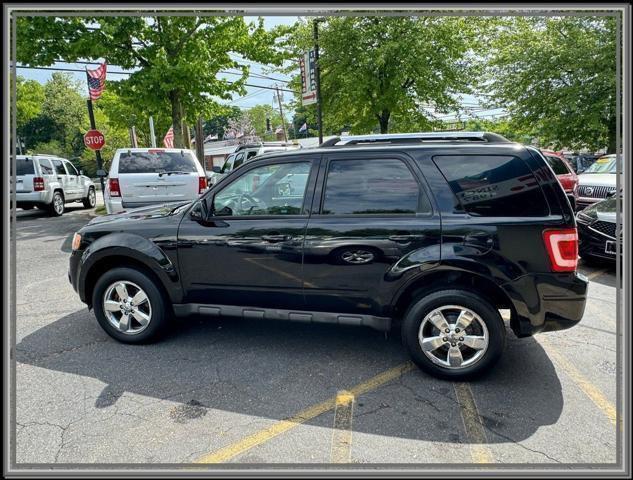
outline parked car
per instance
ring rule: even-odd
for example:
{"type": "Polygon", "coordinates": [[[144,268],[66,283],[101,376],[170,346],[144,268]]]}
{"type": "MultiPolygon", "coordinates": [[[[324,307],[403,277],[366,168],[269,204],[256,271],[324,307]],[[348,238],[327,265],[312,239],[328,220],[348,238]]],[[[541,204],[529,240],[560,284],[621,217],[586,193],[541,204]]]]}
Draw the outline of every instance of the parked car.
{"type": "Polygon", "coordinates": [[[576,214],[579,236],[579,253],[582,258],[588,261],[597,260],[605,260],[613,262],[616,260],[617,252],[617,246],[616,242],[620,242],[620,255],[622,251],[622,234],[616,232],[617,226],[617,202],[614,194],[606,199],[593,204],[576,214]]]}
{"type": "Polygon", "coordinates": [[[169,148],[123,148],[116,151],[110,168],[104,196],[107,213],[115,213],[123,210],[174,201],[190,201],[195,199],[207,189],[207,180],[205,171],[192,150],[169,148]]]}
{"type": "Polygon", "coordinates": [[[578,198],[577,205],[578,209],[582,209],[597,202],[606,198],[610,194],[616,191],[616,154],[611,154],[600,157],[578,177],[578,198]]]}
{"type": "Polygon", "coordinates": [[[572,154],[567,157],[575,172],[578,174],[582,173],[597,160],[599,156],[588,154],[572,154]]]}
{"type": "Polygon", "coordinates": [[[506,330],[499,309],[511,311],[510,327],[518,337],[575,326],[583,316],[588,281],[577,273],[577,232],[574,214],[562,188],[539,150],[510,142],[498,135],[478,132],[434,133],[348,136],[318,148],[282,152],[260,156],[231,173],[194,202],[180,202],[138,209],[127,213],[95,218],[74,235],[68,277],[81,300],[93,308],[98,322],[109,335],[124,343],[141,343],[159,337],[172,318],[192,314],[262,320],[280,320],[365,326],[385,331],[399,324],[405,346],[417,366],[436,376],[458,380],[488,372],[504,350],[506,330]],[[371,262],[357,254],[358,261],[331,262],[329,255],[287,256],[285,250],[300,249],[306,239],[313,254],[317,244],[335,244],[338,249],[373,251],[376,246],[390,253],[371,262]]]}
{"type": "Polygon", "coordinates": [[[571,166],[563,155],[553,151],[545,150],[541,150],[548,163],[552,168],[562,186],[570,201],[572,208],[576,208],[578,197],[578,177],[571,166]]]}
{"type": "Polygon", "coordinates": [[[222,167],[214,167],[212,172],[208,176],[210,185],[213,185],[230,173],[230,172],[259,155],[274,152],[278,152],[297,149],[300,148],[300,145],[291,143],[281,142],[265,142],[263,143],[247,144],[238,146],[236,151],[227,157],[222,167]]]}
{"type": "Polygon", "coordinates": [[[34,155],[17,155],[16,160],[16,207],[27,210],[36,207],[47,211],[53,216],[61,216],[65,210],[65,204],[72,202],[82,202],[85,208],[94,208],[96,204],[96,197],[95,186],[90,178],[77,171],[74,165],[66,159],[57,156],[38,154],[34,155]]]}

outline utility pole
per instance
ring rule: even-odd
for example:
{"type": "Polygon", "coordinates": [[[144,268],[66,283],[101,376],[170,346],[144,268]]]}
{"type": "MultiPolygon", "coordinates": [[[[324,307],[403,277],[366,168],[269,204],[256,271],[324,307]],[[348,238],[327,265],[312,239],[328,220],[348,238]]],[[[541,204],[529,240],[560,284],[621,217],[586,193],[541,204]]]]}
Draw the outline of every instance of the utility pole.
{"type": "Polygon", "coordinates": [[[317,120],[318,130],[319,144],[323,143],[322,109],[322,101],[320,85],[320,76],[319,55],[318,32],[318,23],[325,20],[321,18],[315,18],[313,21],[313,30],[315,50],[315,73],[317,101],[316,103],[317,107],[317,120]]]}
{"type": "Polygon", "coordinates": [[[286,129],[285,120],[283,114],[281,99],[281,98],[278,86],[274,87],[276,88],[277,97],[279,108],[284,136],[284,141],[286,142],[288,141],[286,129]]]}
{"type": "Polygon", "coordinates": [[[196,127],[195,135],[196,143],[196,154],[198,159],[205,169],[205,171],[207,167],[204,156],[204,149],[203,126],[203,121],[200,115],[197,120],[196,127]]]}
{"type": "MultiPolygon", "coordinates": [[[[104,179],[105,173],[103,170],[103,165],[100,150],[95,150],[97,169],[97,173],[100,179],[100,183],[103,195],[105,195],[105,186],[104,179]]],[[[90,124],[92,130],[96,130],[95,117],[94,119],[93,105],[89,95],[87,102],[90,124]]]]}

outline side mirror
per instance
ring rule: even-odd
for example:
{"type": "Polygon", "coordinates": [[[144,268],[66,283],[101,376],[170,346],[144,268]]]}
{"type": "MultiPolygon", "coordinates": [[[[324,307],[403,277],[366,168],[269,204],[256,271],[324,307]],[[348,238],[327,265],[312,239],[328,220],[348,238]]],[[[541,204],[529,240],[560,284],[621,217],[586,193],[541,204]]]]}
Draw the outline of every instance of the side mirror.
{"type": "Polygon", "coordinates": [[[207,219],[208,213],[206,202],[204,200],[200,200],[196,202],[196,203],[190,211],[189,215],[191,219],[199,222],[203,221],[207,219]]]}
{"type": "Polygon", "coordinates": [[[212,168],[212,172],[217,173],[222,173],[222,171],[221,167],[217,166],[213,166],[212,168]]]}

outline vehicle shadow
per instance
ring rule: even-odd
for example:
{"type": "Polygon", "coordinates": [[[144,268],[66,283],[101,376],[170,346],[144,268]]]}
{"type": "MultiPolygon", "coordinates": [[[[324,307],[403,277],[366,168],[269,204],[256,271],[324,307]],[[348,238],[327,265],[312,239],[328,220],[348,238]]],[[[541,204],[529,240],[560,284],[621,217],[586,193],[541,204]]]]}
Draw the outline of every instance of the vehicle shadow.
{"type": "Polygon", "coordinates": [[[76,207],[71,207],[67,206],[67,212],[63,215],[59,217],[50,217],[47,212],[36,209],[25,211],[23,215],[18,214],[22,211],[18,210],[17,222],[15,230],[16,240],[20,241],[37,240],[46,239],[43,241],[57,241],[63,239],[68,242],[71,242],[73,233],[86,224],[92,219],[91,210],[84,209],[80,206],[76,207]],[[73,215],[69,215],[72,211],[73,215]]]}
{"type": "MultiPolygon", "coordinates": [[[[83,308],[24,337],[16,347],[16,360],[21,363],[55,371],[97,379],[107,385],[95,400],[94,407],[99,409],[112,407],[125,392],[177,402],[185,412],[190,408],[227,411],[252,416],[280,420],[403,363],[409,361],[397,335],[385,339],[382,333],[362,328],[320,324],[191,318],[182,320],[164,340],[153,344],[133,346],[115,342],[100,329],[92,313],[83,308]]],[[[539,344],[531,339],[515,339],[509,331],[509,349],[488,377],[470,384],[485,426],[490,429],[489,442],[519,441],[529,437],[542,426],[554,424],[560,416],[563,404],[561,384],[550,360],[539,344]]],[[[355,411],[354,430],[373,434],[432,441],[463,443],[471,440],[455,434],[464,428],[451,382],[435,379],[415,369],[360,397],[355,411]]],[[[322,415],[307,423],[331,428],[331,417],[322,415]]]]}

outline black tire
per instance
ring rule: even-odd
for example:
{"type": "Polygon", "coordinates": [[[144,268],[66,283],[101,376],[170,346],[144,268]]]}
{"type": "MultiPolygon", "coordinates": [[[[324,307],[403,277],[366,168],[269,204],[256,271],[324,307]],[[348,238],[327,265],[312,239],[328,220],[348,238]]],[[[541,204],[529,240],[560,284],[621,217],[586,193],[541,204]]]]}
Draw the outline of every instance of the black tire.
{"type": "Polygon", "coordinates": [[[90,187],[88,192],[88,196],[82,199],[82,201],[84,208],[89,209],[95,208],[96,204],[96,192],[94,188],[90,187]]]}
{"type": "Polygon", "coordinates": [[[34,208],[34,205],[22,205],[21,208],[23,210],[30,210],[34,208]]]}
{"type": "Polygon", "coordinates": [[[505,325],[497,309],[479,295],[468,291],[451,289],[436,291],[414,301],[410,306],[405,314],[401,328],[402,339],[414,363],[424,371],[436,377],[453,380],[463,380],[472,379],[487,373],[500,357],[505,347],[505,325]],[[423,353],[418,337],[420,327],[425,316],[436,308],[450,305],[457,305],[465,307],[478,315],[485,324],[489,336],[487,349],[475,363],[459,369],[453,369],[436,364],[423,353]]]}
{"type": "Polygon", "coordinates": [[[98,279],[93,292],[92,303],[97,320],[102,328],[113,338],[123,343],[136,344],[146,343],[157,340],[167,330],[171,308],[153,279],[144,272],[133,268],[116,268],[107,272],[98,279]],[[151,307],[151,316],[148,326],[140,332],[135,334],[125,334],[113,326],[108,319],[104,310],[103,301],[108,288],[114,283],[122,280],[134,283],[144,290],[149,300],[151,307]]]}
{"type": "Polygon", "coordinates": [[[65,211],[65,203],[63,194],[59,191],[54,191],[53,198],[51,203],[48,207],[48,211],[51,216],[62,216],[65,211]],[[61,203],[57,203],[58,199],[61,199],[61,203]]]}

